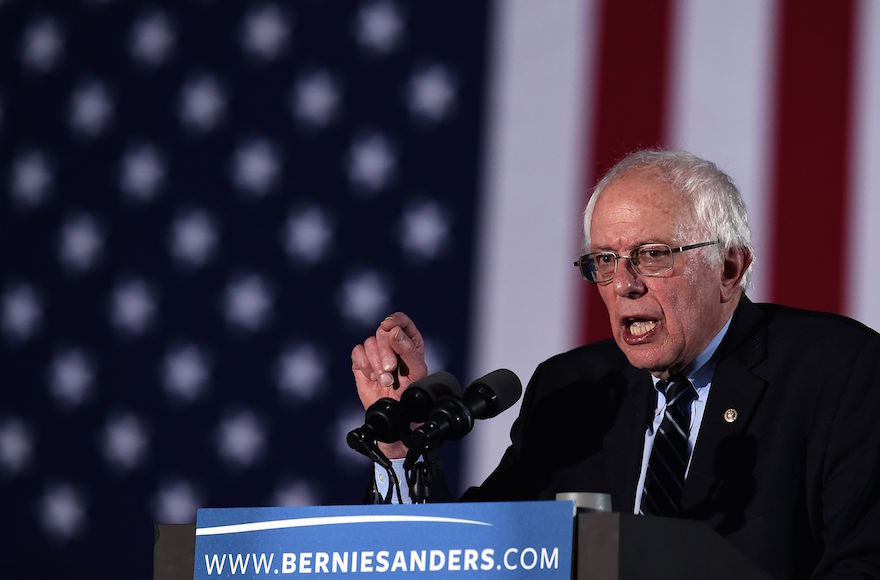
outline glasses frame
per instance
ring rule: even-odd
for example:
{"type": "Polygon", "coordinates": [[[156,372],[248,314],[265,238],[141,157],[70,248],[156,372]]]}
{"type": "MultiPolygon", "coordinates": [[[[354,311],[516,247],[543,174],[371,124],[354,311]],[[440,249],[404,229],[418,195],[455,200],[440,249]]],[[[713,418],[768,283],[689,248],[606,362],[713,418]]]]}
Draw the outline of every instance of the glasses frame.
{"type": "Polygon", "coordinates": [[[675,247],[671,247],[667,244],[663,243],[650,243],[642,244],[633,248],[629,251],[630,255],[621,255],[616,252],[611,251],[593,252],[583,255],[577,260],[572,263],[579,271],[584,279],[595,284],[606,284],[612,281],[617,269],[619,260],[624,259],[629,260],[633,269],[638,275],[648,277],[661,277],[674,269],[674,254],[720,243],[720,240],[715,240],[675,247]],[[651,246],[663,246],[669,249],[672,262],[669,268],[657,273],[645,273],[640,270],[638,266],[638,259],[637,255],[641,249],[651,246]],[[614,255],[614,269],[611,275],[607,280],[599,281],[590,279],[585,272],[584,263],[588,261],[591,256],[604,255],[614,255]],[[636,256],[632,256],[635,252],[636,256]]]}

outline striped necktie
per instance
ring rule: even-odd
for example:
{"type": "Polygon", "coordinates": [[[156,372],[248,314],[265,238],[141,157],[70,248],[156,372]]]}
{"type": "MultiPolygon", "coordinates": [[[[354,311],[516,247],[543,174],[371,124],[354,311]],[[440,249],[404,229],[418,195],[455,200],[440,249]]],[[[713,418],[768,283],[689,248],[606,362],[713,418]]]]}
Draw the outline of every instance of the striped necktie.
{"type": "Polygon", "coordinates": [[[684,377],[677,376],[657,383],[657,388],[665,393],[666,401],[664,416],[655,437],[647,469],[639,513],[662,516],[675,516],[680,512],[682,491],[689,457],[688,442],[688,435],[690,424],[690,407],[697,394],[690,381],[684,377]]]}

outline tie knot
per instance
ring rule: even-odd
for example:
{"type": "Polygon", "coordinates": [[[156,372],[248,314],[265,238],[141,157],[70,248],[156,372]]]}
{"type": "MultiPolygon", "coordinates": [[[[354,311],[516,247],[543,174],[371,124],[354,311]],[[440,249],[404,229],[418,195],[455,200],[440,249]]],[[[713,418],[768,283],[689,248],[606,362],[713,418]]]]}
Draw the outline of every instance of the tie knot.
{"type": "Polygon", "coordinates": [[[666,405],[680,405],[689,404],[697,394],[692,384],[688,378],[681,376],[672,376],[668,380],[658,383],[658,387],[664,392],[666,399],[666,405]]]}

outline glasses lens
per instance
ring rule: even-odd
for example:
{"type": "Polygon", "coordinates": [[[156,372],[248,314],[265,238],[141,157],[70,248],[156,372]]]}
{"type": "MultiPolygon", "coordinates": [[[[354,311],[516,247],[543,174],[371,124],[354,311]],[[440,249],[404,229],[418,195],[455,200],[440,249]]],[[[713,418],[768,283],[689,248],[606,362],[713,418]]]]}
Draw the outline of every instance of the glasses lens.
{"type": "Polygon", "coordinates": [[[609,252],[601,252],[589,254],[583,257],[582,261],[584,274],[587,279],[593,282],[604,282],[613,278],[616,265],[616,254],[609,252]]]}
{"type": "Polygon", "coordinates": [[[673,255],[670,247],[663,244],[652,244],[643,246],[637,248],[637,266],[639,271],[645,275],[654,275],[661,274],[673,268],[673,255]]]}
{"type": "Polygon", "coordinates": [[[585,255],[580,258],[578,262],[579,268],[582,275],[585,279],[591,282],[596,282],[596,267],[595,263],[589,255],[585,255]]]}

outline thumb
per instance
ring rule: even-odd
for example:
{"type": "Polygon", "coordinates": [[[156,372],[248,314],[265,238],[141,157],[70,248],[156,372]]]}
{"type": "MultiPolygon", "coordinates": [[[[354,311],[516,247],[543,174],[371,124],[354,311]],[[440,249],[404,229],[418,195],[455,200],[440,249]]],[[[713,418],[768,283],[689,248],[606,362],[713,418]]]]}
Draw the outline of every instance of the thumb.
{"type": "Polygon", "coordinates": [[[402,328],[398,327],[391,331],[392,347],[404,364],[399,370],[401,375],[405,376],[413,372],[417,374],[421,374],[426,372],[426,367],[424,353],[424,344],[420,341],[414,341],[402,328]]]}

